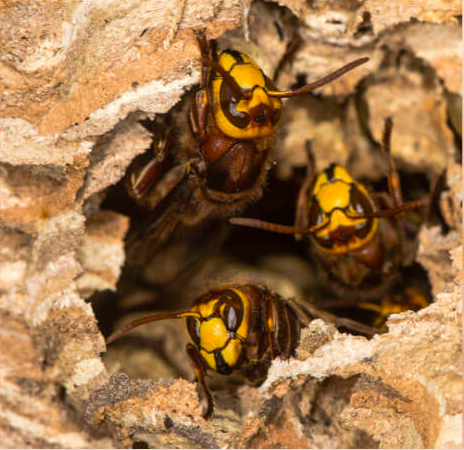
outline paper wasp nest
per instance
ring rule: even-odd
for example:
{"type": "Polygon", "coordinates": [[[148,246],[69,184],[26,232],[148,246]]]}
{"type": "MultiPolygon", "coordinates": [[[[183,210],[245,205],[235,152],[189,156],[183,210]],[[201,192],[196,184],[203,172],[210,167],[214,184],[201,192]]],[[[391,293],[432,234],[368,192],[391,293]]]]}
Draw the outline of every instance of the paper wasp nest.
{"type": "MultiPolygon", "coordinates": [[[[1,223],[0,438],[2,448],[95,448],[115,446],[190,447],[346,448],[351,447],[410,448],[461,448],[462,403],[461,364],[461,119],[462,47],[460,1],[356,1],[330,0],[261,2],[202,0],[127,2],[46,2],[28,1],[1,2],[1,54],[0,193],[1,223]],[[129,226],[129,217],[101,206],[111,187],[121,179],[131,161],[149,147],[152,138],[139,120],[169,112],[199,80],[199,54],[192,28],[206,27],[208,38],[219,38],[219,48],[235,48],[251,55],[268,74],[274,72],[296,32],[303,41],[278,78],[283,89],[303,79],[314,80],[358,57],[369,55],[370,62],[311,95],[286,102],[274,176],[276,183],[287,183],[294,169],[305,168],[304,142],[311,139],[319,171],[331,161],[347,166],[356,177],[380,178],[383,167],[371,144],[380,140],[385,116],[394,116],[393,152],[403,176],[415,174],[428,181],[446,170],[447,188],[440,197],[441,215],[447,233],[439,225],[421,230],[418,261],[429,275],[435,303],[420,311],[395,315],[389,321],[389,332],[371,339],[341,334],[319,320],[303,331],[298,357],[287,362],[275,361],[264,384],[258,388],[224,382],[216,393],[219,409],[218,417],[208,422],[201,417],[202,407],[182,349],[185,344],[183,324],[160,324],[135,333],[134,348],[116,347],[102,359],[106,346],[93,310],[99,311],[100,327],[105,320],[105,309],[97,304],[99,291],[114,289],[125,261],[123,241],[129,226]],[[153,342],[153,347],[137,345],[137,337],[153,342]]],[[[216,270],[231,266],[244,278],[267,278],[283,296],[301,292],[309,281],[303,259],[289,254],[265,255],[254,265],[236,262],[226,252],[216,259],[216,270]]],[[[135,305],[145,293],[126,301],[135,305]]],[[[166,304],[154,303],[152,308],[169,308],[166,304]]]]}

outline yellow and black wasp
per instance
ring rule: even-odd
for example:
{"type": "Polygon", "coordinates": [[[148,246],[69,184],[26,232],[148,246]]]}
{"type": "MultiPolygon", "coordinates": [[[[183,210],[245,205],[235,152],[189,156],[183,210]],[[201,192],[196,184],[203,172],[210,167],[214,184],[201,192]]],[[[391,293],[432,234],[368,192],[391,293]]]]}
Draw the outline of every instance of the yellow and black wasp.
{"type": "Polygon", "coordinates": [[[319,268],[319,272],[325,281],[324,286],[342,298],[348,298],[358,300],[378,298],[389,289],[398,277],[402,268],[410,265],[414,262],[418,244],[417,239],[408,239],[404,221],[401,216],[404,211],[428,205],[429,198],[403,203],[400,181],[390,150],[390,140],[392,128],[392,118],[387,118],[385,125],[382,148],[387,161],[389,193],[378,193],[370,194],[364,185],[356,180],[341,166],[333,164],[317,175],[314,170],[314,159],[308,146],[309,162],[307,174],[298,195],[294,226],[279,225],[253,219],[235,218],[229,220],[234,224],[260,228],[275,232],[293,234],[298,239],[304,238],[309,245],[311,253],[319,268]]]}
{"type": "Polygon", "coordinates": [[[187,343],[186,350],[197,379],[203,387],[206,394],[208,405],[204,417],[211,417],[214,409],[213,398],[205,380],[206,371],[210,370],[223,375],[229,375],[235,371],[240,372],[248,382],[254,385],[264,381],[272,360],[278,357],[288,359],[294,354],[300,340],[300,330],[315,318],[321,318],[339,327],[343,327],[372,336],[377,330],[348,319],[336,317],[309,304],[303,304],[293,299],[284,299],[264,286],[259,286],[251,285],[231,285],[213,289],[196,299],[189,310],[181,312],[161,313],[148,316],[135,320],[117,330],[107,338],[107,345],[134,328],[150,322],[176,318],[186,318],[188,331],[193,343],[187,343]]]}
{"type": "Polygon", "coordinates": [[[409,286],[402,289],[395,289],[385,294],[378,302],[370,301],[361,302],[358,306],[364,310],[372,312],[373,318],[371,322],[373,327],[377,328],[382,332],[387,331],[387,327],[386,322],[390,315],[401,313],[407,311],[418,311],[430,305],[432,301],[430,294],[423,289],[416,286],[409,286]]]}
{"type": "Polygon", "coordinates": [[[281,99],[307,93],[332,81],[365,62],[369,58],[361,58],[348,64],[319,80],[295,90],[279,91],[254,61],[245,54],[232,50],[224,50],[218,58],[202,31],[197,36],[201,57],[201,83],[188,105],[188,111],[181,111],[178,115],[178,123],[170,130],[160,130],[159,124],[154,124],[152,130],[156,138],[151,152],[134,163],[127,175],[128,193],[151,211],[143,225],[129,236],[128,249],[128,260],[135,265],[142,264],[175,233],[203,225],[209,218],[222,220],[242,212],[246,205],[261,198],[267,171],[271,165],[276,129],[281,114],[282,104],[281,99]]]}
{"type": "Polygon", "coordinates": [[[398,314],[407,311],[418,311],[426,307],[431,304],[433,300],[431,292],[431,285],[425,272],[417,263],[407,267],[402,267],[400,282],[393,284],[385,293],[381,293],[378,297],[369,299],[349,298],[326,298],[319,303],[325,308],[338,314],[354,317],[361,322],[369,324],[381,332],[387,332],[387,321],[392,314],[398,314]]]}

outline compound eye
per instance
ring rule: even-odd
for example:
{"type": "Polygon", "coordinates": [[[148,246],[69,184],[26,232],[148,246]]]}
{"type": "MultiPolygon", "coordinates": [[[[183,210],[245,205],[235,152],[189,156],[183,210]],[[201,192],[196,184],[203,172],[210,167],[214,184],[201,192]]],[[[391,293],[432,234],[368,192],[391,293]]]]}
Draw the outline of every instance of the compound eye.
{"type": "Polygon", "coordinates": [[[198,346],[200,345],[199,322],[196,319],[192,317],[188,317],[187,320],[187,328],[190,335],[194,343],[198,346]]]}
{"type": "Polygon", "coordinates": [[[226,81],[224,80],[221,85],[220,92],[220,106],[224,114],[228,120],[230,122],[236,127],[243,129],[247,127],[250,123],[251,119],[249,115],[243,112],[236,110],[236,105],[240,99],[236,99],[236,94],[226,81]]]}
{"type": "Polygon", "coordinates": [[[355,186],[353,185],[350,191],[350,202],[353,209],[356,213],[361,214],[368,214],[373,212],[372,206],[367,196],[362,192],[355,186]]]}
{"type": "Polygon", "coordinates": [[[281,108],[277,108],[279,109],[276,109],[272,112],[270,120],[272,125],[276,125],[279,120],[281,116],[281,108]]]}
{"type": "MultiPolygon", "coordinates": [[[[355,186],[352,186],[350,194],[350,199],[351,205],[354,211],[359,214],[365,214],[372,213],[373,209],[368,197],[355,186]]],[[[369,233],[372,227],[372,219],[367,219],[356,226],[355,233],[357,237],[362,239],[366,237],[369,233]]]]}
{"type": "Polygon", "coordinates": [[[224,300],[225,306],[222,313],[222,318],[225,324],[228,331],[235,332],[239,327],[243,319],[243,305],[241,300],[236,293],[232,291],[228,291],[223,298],[224,300]]]}
{"type": "Polygon", "coordinates": [[[368,220],[362,222],[358,225],[356,226],[355,233],[357,237],[362,239],[366,237],[370,231],[372,227],[372,219],[366,219],[368,220]]]}
{"type": "Polygon", "coordinates": [[[330,249],[333,247],[334,243],[333,239],[329,236],[328,235],[324,235],[320,236],[316,235],[314,237],[321,247],[325,248],[330,249]]]}
{"type": "Polygon", "coordinates": [[[309,213],[309,226],[311,227],[316,226],[322,224],[322,223],[324,219],[324,214],[317,201],[317,200],[314,199],[311,203],[311,205],[309,213]]]}

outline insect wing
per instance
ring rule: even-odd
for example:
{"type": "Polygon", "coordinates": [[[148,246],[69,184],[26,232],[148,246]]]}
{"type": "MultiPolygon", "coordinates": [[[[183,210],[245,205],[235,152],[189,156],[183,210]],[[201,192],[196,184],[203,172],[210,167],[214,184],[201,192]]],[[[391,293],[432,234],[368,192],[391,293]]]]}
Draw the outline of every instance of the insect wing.
{"type": "Polygon", "coordinates": [[[166,244],[170,237],[177,227],[182,216],[183,210],[187,207],[191,194],[188,183],[180,183],[154,210],[149,213],[145,221],[136,229],[129,236],[126,247],[127,263],[133,266],[140,266],[148,262],[152,256],[166,244]]]}

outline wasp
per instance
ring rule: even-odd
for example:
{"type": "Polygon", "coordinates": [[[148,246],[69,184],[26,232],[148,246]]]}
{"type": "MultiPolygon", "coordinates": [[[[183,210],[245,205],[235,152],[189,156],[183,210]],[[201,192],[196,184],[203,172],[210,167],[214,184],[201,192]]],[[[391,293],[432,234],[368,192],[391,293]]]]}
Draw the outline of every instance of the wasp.
{"type": "Polygon", "coordinates": [[[218,57],[203,32],[199,30],[197,37],[201,58],[201,84],[189,103],[187,111],[181,111],[177,126],[163,132],[155,132],[159,137],[153,147],[155,155],[130,167],[128,175],[128,193],[151,211],[143,225],[129,237],[128,260],[143,263],[149,254],[157,250],[176,231],[199,226],[211,218],[222,220],[242,212],[247,205],[261,197],[268,169],[271,165],[276,129],[282,110],[282,99],[304,94],[333,81],[349,71],[368,61],[368,58],[360,58],[316,81],[295,90],[279,91],[270,79],[250,57],[236,50],[224,50],[218,57]]]}
{"type": "Polygon", "coordinates": [[[403,268],[401,275],[403,280],[408,280],[407,285],[400,283],[394,286],[378,298],[361,301],[353,301],[353,299],[326,299],[323,301],[324,307],[330,310],[337,310],[344,315],[356,316],[359,321],[362,317],[362,322],[368,323],[373,327],[377,328],[381,332],[387,332],[387,321],[390,315],[397,314],[408,311],[418,311],[430,305],[433,300],[431,294],[431,286],[426,274],[415,265],[403,268]]]}
{"type": "Polygon", "coordinates": [[[408,239],[409,230],[402,216],[403,211],[428,205],[430,198],[404,203],[400,185],[400,179],[390,152],[390,142],[393,123],[391,118],[387,117],[382,140],[382,147],[388,167],[388,183],[389,193],[381,192],[371,194],[363,184],[357,181],[340,165],[333,164],[320,173],[315,173],[313,156],[309,144],[307,148],[309,162],[307,173],[298,195],[295,217],[295,226],[278,225],[258,220],[245,218],[231,218],[233,224],[260,228],[275,232],[293,234],[298,239],[305,239],[324,279],[327,288],[343,298],[362,299],[378,298],[390,288],[398,278],[400,269],[414,263],[418,243],[416,239],[408,239]]]}
{"type": "Polygon", "coordinates": [[[332,323],[338,327],[345,327],[367,335],[376,334],[377,330],[349,319],[336,317],[309,304],[303,304],[294,299],[284,299],[264,286],[250,285],[230,285],[213,289],[196,299],[190,309],[182,312],[160,313],[144,317],[133,321],[117,330],[107,338],[107,345],[134,328],[147,323],[160,320],[186,318],[188,332],[193,342],[186,345],[186,351],[197,379],[203,387],[207,400],[207,407],[204,417],[209,418],[213,415],[214,407],[212,394],[205,381],[205,377],[208,370],[227,376],[238,370],[250,384],[256,385],[264,380],[273,359],[278,358],[287,359],[294,355],[300,340],[300,330],[316,317],[332,323]]]}
{"type": "Polygon", "coordinates": [[[430,305],[431,299],[425,294],[415,287],[406,287],[405,289],[397,292],[388,293],[381,298],[380,302],[360,302],[359,307],[363,309],[374,313],[374,317],[372,321],[372,326],[379,329],[381,331],[387,331],[387,327],[386,322],[390,315],[404,312],[409,310],[414,311],[418,311],[430,305]]]}

